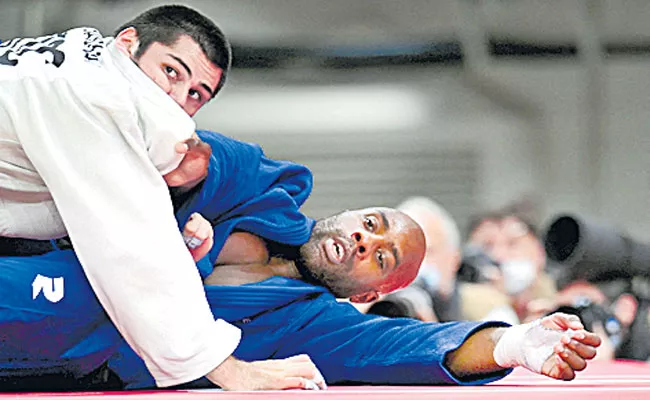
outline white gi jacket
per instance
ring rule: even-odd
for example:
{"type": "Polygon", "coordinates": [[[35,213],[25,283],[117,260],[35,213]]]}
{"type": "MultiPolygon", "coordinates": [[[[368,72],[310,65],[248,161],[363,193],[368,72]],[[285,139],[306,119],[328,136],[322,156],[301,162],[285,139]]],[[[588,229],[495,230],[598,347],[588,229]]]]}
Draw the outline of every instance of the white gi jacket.
{"type": "Polygon", "coordinates": [[[174,144],[190,137],[195,128],[193,120],[127,57],[114,46],[111,38],[104,38],[93,28],[78,28],[63,33],[36,39],[15,39],[0,45],[0,236],[47,239],[69,235],[86,274],[98,298],[125,339],[144,360],[159,386],[168,386],[187,382],[204,376],[233,352],[240,340],[239,329],[221,320],[215,321],[208,306],[200,277],[180,235],[166,185],[161,175],[173,170],[183,158],[175,153],[174,144]]]}

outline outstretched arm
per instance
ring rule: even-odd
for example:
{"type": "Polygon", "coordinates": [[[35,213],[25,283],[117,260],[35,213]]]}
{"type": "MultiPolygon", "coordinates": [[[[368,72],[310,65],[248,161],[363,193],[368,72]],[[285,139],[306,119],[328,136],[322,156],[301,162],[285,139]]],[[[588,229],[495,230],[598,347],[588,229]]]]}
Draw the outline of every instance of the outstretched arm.
{"type": "Polygon", "coordinates": [[[555,379],[570,380],[575,377],[575,372],[583,370],[586,366],[586,361],[595,357],[597,347],[601,344],[598,335],[585,331],[578,317],[557,313],[531,323],[507,328],[488,328],[475,332],[457,349],[447,354],[445,362],[447,368],[461,380],[477,375],[489,374],[511,367],[520,366],[555,379]]]}

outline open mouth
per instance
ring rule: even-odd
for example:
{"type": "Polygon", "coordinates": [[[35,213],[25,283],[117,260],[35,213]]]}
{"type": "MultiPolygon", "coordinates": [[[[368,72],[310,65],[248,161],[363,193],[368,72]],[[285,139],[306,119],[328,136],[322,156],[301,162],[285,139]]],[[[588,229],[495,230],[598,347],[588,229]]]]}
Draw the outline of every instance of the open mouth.
{"type": "Polygon", "coordinates": [[[329,261],[336,264],[340,264],[346,261],[348,257],[349,252],[348,247],[344,241],[340,240],[340,238],[327,238],[323,243],[324,252],[329,261]]]}

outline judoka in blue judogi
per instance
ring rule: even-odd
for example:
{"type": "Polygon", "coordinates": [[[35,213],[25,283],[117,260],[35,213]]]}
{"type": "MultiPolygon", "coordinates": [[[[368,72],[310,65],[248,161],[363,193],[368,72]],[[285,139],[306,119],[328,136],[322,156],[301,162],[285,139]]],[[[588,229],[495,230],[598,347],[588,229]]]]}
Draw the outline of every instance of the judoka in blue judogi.
{"type": "MultiPolygon", "coordinates": [[[[206,293],[214,315],[239,326],[243,333],[242,341],[234,355],[244,360],[280,358],[303,353],[309,354],[329,383],[350,382],[386,384],[445,384],[460,383],[443,365],[444,355],[460,346],[474,331],[500,323],[457,322],[444,324],[430,324],[408,319],[390,319],[362,314],[349,304],[339,302],[325,288],[294,279],[274,277],[261,282],[238,286],[206,286],[206,293]]],[[[98,303],[72,251],[64,250],[33,257],[0,257],[0,377],[7,378],[47,373],[62,373],[82,377],[102,365],[107,365],[130,388],[152,387],[154,383],[143,363],[122,339],[98,303]]],[[[244,143],[210,132],[200,132],[202,139],[211,144],[213,151],[208,177],[201,188],[178,209],[178,219],[181,227],[193,212],[199,212],[214,223],[215,243],[210,255],[198,265],[204,278],[232,230],[243,230],[275,242],[290,245],[301,245],[309,239],[315,222],[298,212],[311,190],[311,175],[306,168],[293,163],[267,159],[258,146],[244,143]]],[[[510,371],[504,368],[501,372],[462,383],[481,383],[502,378],[510,371]]]]}

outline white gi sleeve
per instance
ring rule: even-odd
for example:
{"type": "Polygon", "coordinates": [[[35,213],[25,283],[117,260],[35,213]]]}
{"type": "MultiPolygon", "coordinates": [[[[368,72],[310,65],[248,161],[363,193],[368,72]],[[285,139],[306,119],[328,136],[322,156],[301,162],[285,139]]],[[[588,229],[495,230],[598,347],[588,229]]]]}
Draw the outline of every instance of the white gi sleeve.
{"type": "MultiPolygon", "coordinates": [[[[143,359],[159,386],[169,386],[184,383],[204,376],[231,354],[239,343],[240,330],[221,320],[215,321],[209,308],[199,274],[181,238],[166,185],[156,167],[168,170],[178,163],[151,162],[150,144],[139,129],[142,125],[126,87],[90,82],[72,85],[67,79],[25,78],[2,82],[2,93],[14,126],[26,154],[50,190],[86,274],[99,300],[125,339],[143,359]]],[[[184,136],[189,137],[194,127],[192,122],[184,136]]]]}

